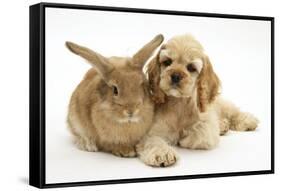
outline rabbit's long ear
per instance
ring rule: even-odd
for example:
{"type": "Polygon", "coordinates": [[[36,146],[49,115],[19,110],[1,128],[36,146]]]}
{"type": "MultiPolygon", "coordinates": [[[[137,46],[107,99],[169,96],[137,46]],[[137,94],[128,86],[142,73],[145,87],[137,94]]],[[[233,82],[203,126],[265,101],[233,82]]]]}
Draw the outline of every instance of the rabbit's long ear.
{"type": "Polygon", "coordinates": [[[152,40],[141,48],[133,57],[133,62],[134,66],[136,66],[140,68],[142,68],[145,63],[150,57],[153,53],[156,48],[163,42],[164,38],[162,34],[159,34],[152,40]]]}
{"type": "Polygon", "coordinates": [[[81,46],[71,42],[66,42],[65,44],[68,49],[72,52],[82,57],[87,60],[90,64],[96,67],[101,74],[103,78],[105,78],[109,75],[108,74],[112,72],[114,68],[113,65],[110,64],[106,58],[99,54],[93,51],[88,48],[81,46]]]}

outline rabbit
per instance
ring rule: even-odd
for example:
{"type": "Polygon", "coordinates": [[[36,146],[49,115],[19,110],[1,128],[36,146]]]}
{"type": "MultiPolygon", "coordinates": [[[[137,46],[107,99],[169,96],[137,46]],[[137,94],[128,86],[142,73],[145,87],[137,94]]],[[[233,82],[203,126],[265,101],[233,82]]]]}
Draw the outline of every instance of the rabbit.
{"type": "Polygon", "coordinates": [[[66,46],[71,52],[80,56],[87,60],[93,66],[86,74],[83,79],[72,94],[69,105],[67,119],[67,123],[71,133],[74,135],[74,140],[79,149],[92,152],[99,151],[107,152],[122,157],[136,157],[135,145],[139,142],[149,129],[152,123],[154,114],[154,105],[151,99],[147,81],[142,70],[144,65],[153,53],[163,41],[163,35],[159,34],[151,41],[143,47],[132,57],[111,57],[107,58],[98,53],[87,48],[67,41],[66,46]]]}

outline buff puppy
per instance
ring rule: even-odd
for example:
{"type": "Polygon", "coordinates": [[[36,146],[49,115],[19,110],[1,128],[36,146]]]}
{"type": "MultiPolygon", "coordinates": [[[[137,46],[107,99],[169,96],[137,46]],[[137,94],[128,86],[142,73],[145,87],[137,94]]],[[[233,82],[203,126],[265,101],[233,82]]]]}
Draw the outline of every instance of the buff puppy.
{"type": "Polygon", "coordinates": [[[255,130],[258,124],[258,120],[250,113],[242,112],[230,102],[226,101],[219,97],[220,81],[214,70],[209,58],[206,54],[201,44],[190,35],[181,35],[173,38],[163,45],[157,55],[148,65],[148,73],[150,88],[152,92],[154,101],[156,105],[155,121],[151,129],[148,134],[137,147],[138,154],[141,160],[148,165],[155,166],[168,166],[173,164],[178,160],[178,155],[172,146],[177,145],[184,148],[195,149],[211,149],[217,146],[219,142],[220,134],[226,133],[229,129],[238,131],[255,130]]]}

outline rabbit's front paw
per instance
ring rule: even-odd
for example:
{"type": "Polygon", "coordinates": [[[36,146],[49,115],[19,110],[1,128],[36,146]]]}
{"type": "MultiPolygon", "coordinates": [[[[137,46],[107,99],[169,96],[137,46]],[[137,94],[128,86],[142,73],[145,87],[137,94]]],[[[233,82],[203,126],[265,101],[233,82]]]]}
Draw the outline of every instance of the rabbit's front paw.
{"type": "Polygon", "coordinates": [[[125,146],[121,146],[117,148],[116,148],[113,150],[112,151],[113,154],[120,157],[136,157],[136,152],[134,147],[125,146]]]}
{"type": "Polygon", "coordinates": [[[95,141],[91,140],[92,139],[88,139],[78,138],[80,139],[76,139],[75,142],[76,146],[81,150],[82,150],[90,152],[94,152],[98,151],[98,149],[96,145],[95,141]]]}
{"type": "Polygon", "coordinates": [[[174,149],[171,146],[167,145],[163,146],[156,146],[152,148],[150,148],[150,151],[144,153],[143,157],[142,155],[142,160],[148,165],[158,167],[165,167],[173,165],[178,159],[178,155],[174,149]]]}

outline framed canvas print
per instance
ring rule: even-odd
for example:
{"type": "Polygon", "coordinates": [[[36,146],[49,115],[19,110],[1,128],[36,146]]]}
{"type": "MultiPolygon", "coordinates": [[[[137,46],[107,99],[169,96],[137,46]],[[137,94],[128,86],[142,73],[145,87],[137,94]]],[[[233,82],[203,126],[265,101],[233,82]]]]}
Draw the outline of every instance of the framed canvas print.
{"type": "Polygon", "coordinates": [[[153,181],[246,175],[267,174],[274,172],[274,18],[270,17],[205,13],[80,5],[41,3],[30,6],[30,185],[42,188],[153,181]]]}

